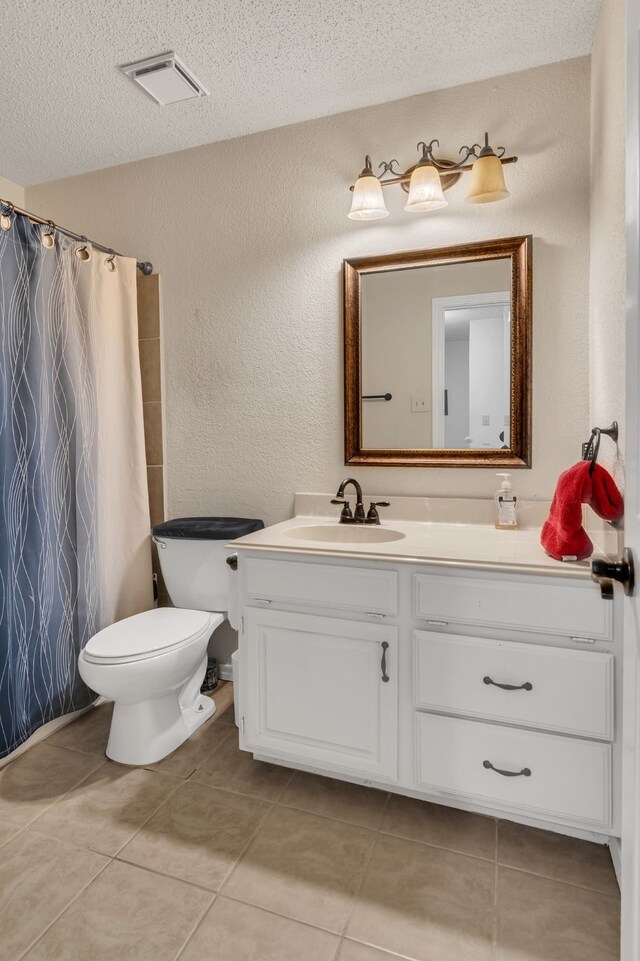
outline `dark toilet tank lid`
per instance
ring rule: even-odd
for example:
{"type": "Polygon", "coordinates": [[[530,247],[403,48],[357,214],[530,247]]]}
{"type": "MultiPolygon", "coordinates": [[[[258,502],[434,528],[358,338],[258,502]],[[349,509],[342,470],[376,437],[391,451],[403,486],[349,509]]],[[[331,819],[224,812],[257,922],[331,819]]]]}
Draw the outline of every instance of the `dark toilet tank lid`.
{"type": "Polygon", "coordinates": [[[250,533],[263,529],[265,524],[259,519],[232,517],[185,517],[166,521],[156,525],[151,529],[155,537],[215,540],[233,540],[250,533]]]}

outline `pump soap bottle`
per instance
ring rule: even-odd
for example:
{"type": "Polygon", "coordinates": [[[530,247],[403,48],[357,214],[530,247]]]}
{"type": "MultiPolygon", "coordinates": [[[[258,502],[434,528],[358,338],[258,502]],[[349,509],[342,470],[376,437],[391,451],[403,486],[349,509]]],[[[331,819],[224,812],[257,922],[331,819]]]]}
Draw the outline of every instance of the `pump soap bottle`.
{"type": "Polygon", "coordinates": [[[497,529],[503,529],[514,530],[518,528],[518,524],[516,508],[517,498],[513,493],[510,479],[511,473],[498,473],[497,476],[503,478],[500,488],[495,495],[495,499],[497,510],[496,521],[495,525],[497,529]]]}

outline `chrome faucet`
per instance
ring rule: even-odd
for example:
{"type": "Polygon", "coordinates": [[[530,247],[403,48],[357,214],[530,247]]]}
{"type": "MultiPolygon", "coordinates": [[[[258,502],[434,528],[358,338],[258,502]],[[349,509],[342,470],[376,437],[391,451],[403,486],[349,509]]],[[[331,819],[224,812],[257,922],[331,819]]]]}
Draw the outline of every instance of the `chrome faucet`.
{"type": "Polygon", "coordinates": [[[355,478],[347,478],[341,484],[337,491],[336,498],[332,499],[330,503],[344,505],[338,522],[348,524],[380,524],[380,520],[377,507],[390,506],[390,502],[384,501],[376,502],[372,501],[368,512],[365,518],[362,490],[361,486],[355,478]],[[349,501],[344,498],[344,493],[347,485],[352,485],[356,493],[355,513],[352,513],[349,501]]]}

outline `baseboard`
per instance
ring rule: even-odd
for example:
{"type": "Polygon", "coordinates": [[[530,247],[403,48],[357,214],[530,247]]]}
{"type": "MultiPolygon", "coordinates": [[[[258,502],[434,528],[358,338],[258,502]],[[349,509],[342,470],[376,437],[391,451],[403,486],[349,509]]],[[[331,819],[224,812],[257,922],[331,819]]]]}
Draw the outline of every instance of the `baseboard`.
{"type": "Polygon", "coordinates": [[[232,665],[230,661],[229,663],[224,663],[219,665],[219,676],[221,680],[228,681],[233,681],[232,665]]]}
{"type": "Polygon", "coordinates": [[[616,837],[611,837],[608,842],[608,845],[615,873],[619,888],[621,888],[622,871],[621,854],[621,839],[616,837]]]}

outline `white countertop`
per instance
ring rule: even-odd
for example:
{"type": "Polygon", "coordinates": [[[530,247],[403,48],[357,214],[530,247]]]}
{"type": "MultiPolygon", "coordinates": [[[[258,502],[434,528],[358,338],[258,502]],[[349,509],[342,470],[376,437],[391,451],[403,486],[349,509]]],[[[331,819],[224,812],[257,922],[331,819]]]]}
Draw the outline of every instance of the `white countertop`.
{"type": "MultiPolygon", "coordinates": [[[[338,526],[338,517],[321,504],[326,495],[297,495],[297,509],[306,508],[307,513],[299,513],[293,518],[240,538],[228,546],[234,549],[362,559],[450,567],[458,567],[576,578],[590,578],[590,560],[579,562],[559,562],[549,557],[540,545],[540,526],[514,530],[497,530],[493,524],[468,522],[464,523],[400,519],[397,515],[408,515],[407,501],[423,499],[397,498],[391,500],[406,502],[397,505],[395,513],[381,509],[382,527],[403,534],[401,539],[378,543],[357,543],[358,529],[354,533],[354,542],[347,540],[337,543],[303,539],[290,533],[304,527],[338,526]],[[310,503],[310,498],[317,498],[316,503],[310,503]]],[[[594,556],[605,554],[603,547],[593,538],[599,536],[590,531],[594,546],[594,556]]],[[[339,536],[347,538],[356,525],[343,525],[339,536]]],[[[439,516],[444,513],[440,504],[439,516]]]]}

